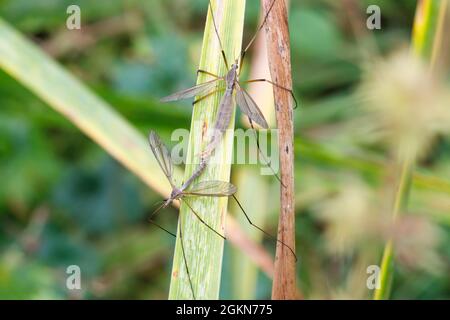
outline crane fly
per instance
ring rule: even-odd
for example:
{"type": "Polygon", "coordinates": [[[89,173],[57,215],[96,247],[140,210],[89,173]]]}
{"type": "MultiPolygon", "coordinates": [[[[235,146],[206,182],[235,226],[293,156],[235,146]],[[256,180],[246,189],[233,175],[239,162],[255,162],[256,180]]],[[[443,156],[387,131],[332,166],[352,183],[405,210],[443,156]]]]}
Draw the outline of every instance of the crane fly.
{"type": "MultiPolygon", "coordinates": [[[[219,236],[224,239],[226,238],[205,222],[192,207],[186,199],[186,197],[193,196],[199,196],[222,197],[233,195],[237,190],[235,186],[230,183],[222,181],[204,181],[193,184],[193,182],[202,172],[206,166],[206,162],[202,162],[192,176],[180,187],[176,187],[173,178],[173,166],[170,154],[167,148],[158,135],[152,130],[149,135],[149,141],[150,147],[156,159],[164,174],[167,178],[172,188],[172,191],[169,198],[162,203],[150,216],[150,221],[163,230],[174,236],[176,235],[153,222],[152,218],[162,209],[167,207],[175,200],[183,201],[195,215],[197,219],[219,236]]],[[[183,241],[181,214],[180,219],[179,235],[183,258],[193,297],[195,300],[195,295],[186,258],[183,241]]]]}
{"type": "Polygon", "coordinates": [[[188,180],[179,187],[176,186],[173,180],[173,166],[170,154],[167,148],[155,131],[151,131],[149,135],[149,141],[150,147],[156,159],[164,174],[167,178],[172,188],[172,190],[169,198],[164,201],[153,213],[153,217],[158,211],[167,207],[175,200],[184,201],[199,220],[214,232],[225,239],[225,237],[216,231],[206,223],[191,207],[186,200],[185,197],[192,196],[200,196],[221,197],[230,196],[237,192],[237,188],[230,183],[223,181],[204,181],[193,184],[194,180],[201,175],[201,174],[206,167],[206,162],[201,162],[198,168],[188,180]]]}
{"type": "MultiPolygon", "coordinates": [[[[223,181],[210,181],[194,182],[194,180],[200,176],[206,167],[207,161],[202,161],[199,166],[190,178],[178,188],[173,181],[173,165],[169,151],[158,135],[152,130],[149,135],[149,141],[150,147],[156,159],[164,174],[167,178],[172,188],[172,191],[169,198],[162,203],[151,215],[149,219],[151,223],[155,224],[156,226],[175,237],[177,236],[153,221],[152,218],[162,209],[167,207],[175,200],[183,201],[199,221],[216,234],[225,240],[225,237],[205,222],[189,203],[186,198],[194,196],[221,197],[228,197],[232,196],[245,216],[249,224],[263,233],[267,236],[278,242],[288,248],[294,256],[297,262],[297,257],[293,250],[283,242],[253,223],[247,214],[235,195],[237,188],[231,183],[223,181]]],[[[182,226],[182,219],[180,214],[179,225],[179,233],[183,259],[188,277],[193,297],[195,300],[195,295],[186,258],[183,241],[182,226]]]]}
{"type": "MultiPolygon", "coordinates": [[[[235,99],[242,112],[248,117],[251,126],[254,131],[253,122],[258,124],[264,129],[268,129],[269,127],[265,118],[257,104],[246,90],[242,87],[242,83],[267,82],[278,88],[288,91],[291,95],[295,104],[294,109],[297,107],[297,101],[292,90],[266,79],[258,79],[248,80],[241,83],[239,78],[243,63],[246,53],[255,40],[258,34],[265,24],[270,13],[274,5],[277,0],[274,0],[271,5],[262,23],[255,34],[246,47],[241,53],[240,58],[235,59],[233,64],[229,66],[219,34],[212,7],[211,1],[209,1],[209,7],[215,31],[220,47],[223,60],[228,71],[225,76],[220,76],[208,71],[199,69],[196,73],[202,73],[213,77],[214,79],[175,93],[161,99],[161,102],[165,102],[176,101],[196,97],[200,97],[193,102],[193,105],[203,100],[212,95],[225,90],[224,94],[219,105],[217,118],[213,128],[213,132],[207,145],[201,157],[207,159],[220,142],[221,138],[228,127],[233,113],[233,99],[235,99]],[[225,89],[217,89],[221,81],[226,83],[225,89]]],[[[264,160],[281,183],[281,180],[270,165],[261,151],[257,137],[256,136],[257,146],[259,151],[264,160]]]]}

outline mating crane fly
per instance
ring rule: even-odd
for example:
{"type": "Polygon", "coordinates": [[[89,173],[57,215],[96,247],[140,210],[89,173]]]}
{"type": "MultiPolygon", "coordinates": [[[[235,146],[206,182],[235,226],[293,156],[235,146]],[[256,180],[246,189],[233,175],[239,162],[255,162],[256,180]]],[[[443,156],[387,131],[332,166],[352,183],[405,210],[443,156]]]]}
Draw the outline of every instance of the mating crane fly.
{"type": "MultiPolygon", "coordinates": [[[[209,1],[209,8],[213,22],[215,33],[218,39],[221,50],[222,57],[227,69],[229,70],[225,76],[220,76],[208,71],[199,69],[196,73],[202,73],[213,77],[214,79],[170,95],[161,99],[162,102],[176,101],[201,96],[193,102],[193,105],[203,100],[212,95],[225,90],[225,92],[220,102],[216,121],[213,128],[212,135],[205,149],[202,153],[202,158],[207,160],[220,141],[230,122],[233,111],[233,98],[235,95],[237,104],[242,112],[248,117],[251,126],[254,131],[253,121],[265,129],[269,128],[264,116],[254,100],[241,85],[244,83],[267,82],[278,88],[288,91],[292,96],[294,103],[294,110],[297,106],[297,101],[293,93],[292,89],[287,88],[266,79],[256,79],[240,82],[239,78],[246,53],[255,40],[258,34],[265,24],[270,13],[274,5],[277,0],[274,0],[271,5],[261,25],[255,34],[241,54],[230,67],[227,60],[219,34],[212,7],[211,1],[209,1]],[[225,82],[225,89],[217,87],[220,82],[225,82]]],[[[281,180],[275,172],[261,151],[259,144],[258,137],[256,137],[257,147],[267,166],[269,166],[281,184],[281,180]]]]}
{"type": "MultiPolygon", "coordinates": [[[[202,162],[199,167],[189,179],[180,187],[176,187],[173,178],[173,165],[169,151],[156,132],[151,131],[149,135],[149,141],[150,147],[158,163],[169,182],[172,188],[171,196],[163,202],[150,216],[149,221],[161,229],[175,237],[177,236],[153,221],[153,217],[162,209],[166,208],[175,200],[183,201],[189,208],[199,221],[219,236],[225,239],[225,237],[206,223],[192,207],[186,199],[186,197],[193,196],[199,196],[222,197],[234,195],[237,190],[235,186],[230,183],[222,181],[206,181],[193,184],[193,182],[202,172],[206,166],[206,162],[202,162]]],[[[179,233],[182,253],[187,275],[194,300],[195,300],[195,295],[183,244],[182,221],[182,216],[180,215],[179,224],[180,222],[179,233]]]]}
{"type": "MultiPolygon", "coordinates": [[[[231,183],[223,181],[210,181],[194,182],[195,179],[199,177],[206,167],[206,162],[202,162],[190,178],[178,188],[173,181],[173,165],[169,151],[158,135],[152,130],[149,135],[149,141],[150,147],[156,159],[164,174],[167,178],[172,188],[171,196],[163,202],[151,215],[149,219],[151,223],[175,237],[176,235],[153,221],[153,217],[162,209],[167,207],[175,200],[183,201],[199,221],[220,237],[226,240],[226,238],[212,227],[207,224],[188,202],[186,198],[194,196],[221,197],[227,197],[232,196],[245,216],[249,224],[271,238],[288,248],[297,260],[297,258],[293,250],[287,245],[283,241],[279,240],[253,223],[236,197],[237,188],[231,183]]],[[[184,263],[189,280],[189,282],[193,297],[195,300],[195,295],[183,244],[182,221],[182,217],[180,214],[179,225],[180,223],[179,231],[180,241],[184,263]]]]}

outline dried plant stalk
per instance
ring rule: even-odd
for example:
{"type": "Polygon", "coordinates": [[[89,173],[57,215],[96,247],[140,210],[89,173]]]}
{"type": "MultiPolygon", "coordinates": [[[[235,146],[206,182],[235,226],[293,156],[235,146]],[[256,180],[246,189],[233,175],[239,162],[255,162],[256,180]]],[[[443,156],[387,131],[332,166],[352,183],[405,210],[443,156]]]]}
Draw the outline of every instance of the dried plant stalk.
{"type": "MultiPolygon", "coordinates": [[[[293,109],[290,93],[274,86],[274,93],[277,124],[279,132],[279,150],[282,186],[280,196],[280,212],[278,232],[278,239],[295,250],[295,223],[294,180],[293,119],[292,115],[293,109]]],[[[272,80],[283,87],[292,88],[292,83],[289,34],[286,3],[280,0],[275,2],[274,6],[267,20],[266,29],[267,49],[272,80]]],[[[287,248],[278,243],[276,252],[275,269],[272,292],[272,299],[297,299],[296,285],[295,258],[287,248]]],[[[273,1],[269,0],[263,0],[264,11],[267,12],[273,1]]]]}

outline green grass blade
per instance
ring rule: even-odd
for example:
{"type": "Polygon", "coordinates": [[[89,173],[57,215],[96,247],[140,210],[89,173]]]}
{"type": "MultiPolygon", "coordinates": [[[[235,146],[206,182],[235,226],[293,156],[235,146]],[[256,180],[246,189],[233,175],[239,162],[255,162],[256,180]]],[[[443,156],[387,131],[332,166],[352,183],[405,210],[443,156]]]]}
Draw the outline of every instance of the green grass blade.
{"type": "MultiPolygon", "coordinates": [[[[0,67],[53,108],[67,118],[81,130],[140,178],[153,189],[162,194],[170,193],[170,187],[150,151],[147,142],[139,132],[122,118],[112,107],[99,98],[78,80],[65,71],[60,65],[55,62],[0,18],[0,67]]],[[[176,170],[174,175],[181,176],[181,170],[176,170]]]]}
{"type": "MultiPolygon", "coordinates": [[[[180,211],[180,218],[184,238],[183,242],[194,291],[197,299],[217,299],[219,295],[223,249],[223,240],[208,229],[191,213],[189,207],[182,203],[180,211]]],[[[215,17],[226,56],[230,64],[239,56],[241,49],[245,7],[245,0],[218,0],[212,1],[215,17]]],[[[199,155],[208,139],[208,135],[204,135],[204,130],[212,126],[216,118],[217,108],[222,94],[218,93],[196,104],[193,113],[185,176],[185,180],[192,175],[199,162],[199,155]]],[[[227,70],[221,56],[218,42],[214,29],[211,14],[208,10],[200,63],[199,68],[220,75],[225,74],[227,70]]],[[[208,166],[201,177],[202,180],[218,180],[229,181],[230,175],[233,138],[232,131],[228,131],[223,138],[208,166]]],[[[224,235],[225,218],[228,198],[195,197],[190,200],[190,204],[202,217],[207,223],[217,231],[224,235]]],[[[178,235],[176,244],[169,295],[169,299],[193,299],[180,242],[178,235]]],[[[210,77],[200,74],[198,78],[198,84],[207,81],[210,77]]],[[[230,128],[234,128],[234,114],[230,124],[230,128]]]]}

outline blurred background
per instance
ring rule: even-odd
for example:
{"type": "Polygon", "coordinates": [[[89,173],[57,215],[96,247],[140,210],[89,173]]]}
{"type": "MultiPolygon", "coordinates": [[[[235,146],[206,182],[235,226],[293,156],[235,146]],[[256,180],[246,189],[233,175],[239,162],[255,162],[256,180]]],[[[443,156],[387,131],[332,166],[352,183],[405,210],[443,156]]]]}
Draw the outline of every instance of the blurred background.
{"type": "MultiPolygon", "coordinates": [[[[450,299],[450,141],[448,137],[450,105],[448,59],[439,65],[439,78],[428,79],[423,66],[404,52],[410,45],[417,1],[410,0],[389,1],[385,0],[290,0],[290,20],[294,90],[301,106],[295,110],[296,186],[296,229],[299,293],[305,298],[335,299],[342,298],[367,299],[374,293],[366,287],[367,266],[380,264],[384,243],[394,236],[396,261],[391,297],[395,299],[450,299]],[[407,207],[394,226],[389,225],[394,183],[398,170],[396,150],[400,143],[417,161],[407,207]],[[381,7],[381,31],[365,29],[366,9],[371,3],[381,7]],[[400,105],[402,112],[393,112],[390,103],[400,105]]],[[[175,239],[148,223],[147,218],[162,197],[143,183],[64,117],[52,109],[4,70],[0,71],[0,298],[29,299],[167,299],[175,239]],[[80,266],[82,290],[67,290],[66,285],[66,267],[74,264],[80,266]]],[[[0,0],[0,17],[38,46],[110,105],[144,136],[153,128],[170,146],[170,133],[177,128],[190,128],[191,101],[170,105],[158,103],[159,98],[195,84],[207,7],[207,0],[145,1],[141,0],[79,1],[51,0],[0,0]],[[67,8],[72,3],[81,7],[82,32],[66,30],[67,8]]],[[[256,166],[233,166],[232,180],[239,188],[239,195],[256,221],[271,233],[277,233],[279,183],[272,177],[260,177],[256,166]],[[263,195],[254,203],[256,191],[263,195]]],[[[226,242],[220,298],[271,298],[270,270],[262,271],[237,247],[226,242]]],[[[244,43],[251,38],[259,22],[259,1],[247,0],[244,43]]],[[[256,43],[249,54],[243,77],[264,73],[265,64],[256,58],[264,48],[264,43],[256,43]]],[[[270,258],[274,254],[275,244],[247,226],[241,217],[236,217],[241,229],[255,241],[261,241],[270,258]]],[[[159,215],[158,222],[171,230],[176,230],[177,211],[172,208],[159,215]]],[[[266,116],[273,124],[273,104],[261,97],[266,116]]],[[[253,94],[271,94],[270,86],[255,84],[253,94]]],[[[246,122],[238,115],[235,127],[246,127],[246,122]]],[[[444,39],[443,48],[448,47],[448,32],[444,39]]]]}

